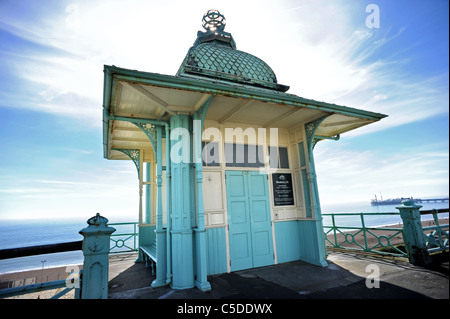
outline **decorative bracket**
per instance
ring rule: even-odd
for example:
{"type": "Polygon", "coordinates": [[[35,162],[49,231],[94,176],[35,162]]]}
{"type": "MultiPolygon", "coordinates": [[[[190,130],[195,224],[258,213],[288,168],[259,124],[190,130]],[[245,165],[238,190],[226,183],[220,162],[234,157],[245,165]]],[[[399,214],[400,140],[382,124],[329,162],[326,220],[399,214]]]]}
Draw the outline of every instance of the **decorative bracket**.
{"type": "Polygon", "coordinates": [[[127,155],[134,163],[137,169],[138,175],[138,179],[140,175],[140,150],[138,149],[118,149],[114,148],[113,150],[119,151],[127,155]]]}
{"type": "Polygon", "coordinates": [[[320,124],[330,115],[326,115],[322,117],[305,124],[306,139],[308,148],[308,150],[313,150],[317,142],[323,139],[322,137],[315,136],[315,133],[320,124]]]}
{"type": "Polygon", "coordinates": [[[157,150],[157,133],[155,125],[147,123],[139,123],[133,122],[133,124],[134,124],[140,128],[146,135],[149,139],[151,143],[155,154],[156,154],[157,150]]]}
{"type": "Polygon", "coordinates": [[[211,95],[194,114],[194,119],[200,119],[201,121],[201,127],[203,130],[203,126],[206,115],[207,112],[211,103],[215,97],[215,95],[211,95]]]}

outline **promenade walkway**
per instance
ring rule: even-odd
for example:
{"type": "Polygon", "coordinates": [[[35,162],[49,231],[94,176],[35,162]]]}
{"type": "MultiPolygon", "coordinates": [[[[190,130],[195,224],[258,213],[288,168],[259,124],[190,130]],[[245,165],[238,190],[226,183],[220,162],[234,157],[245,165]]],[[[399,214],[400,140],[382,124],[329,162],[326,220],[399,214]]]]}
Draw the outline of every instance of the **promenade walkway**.
{"type": "Polygon", "coordinates": [[[327,259],[329,266],[325,268],[298,261],[213,276],[208,278],[213,290],[209,292],[202,292],[196,288],[183,290],[173,290],[168,286],[151,289],[150,285],[154,278],[151,274],[151,270],[140,264],[134,264],[135,256],[134,254],[112,256],[110,264],[109,298],[114,299],[275,299],[431,299],[449,299],[449,266],[448,255],[428,269],[411,265],[407,261],[396,258],[376,257],[358,253],[330,252],[327,259]]]}

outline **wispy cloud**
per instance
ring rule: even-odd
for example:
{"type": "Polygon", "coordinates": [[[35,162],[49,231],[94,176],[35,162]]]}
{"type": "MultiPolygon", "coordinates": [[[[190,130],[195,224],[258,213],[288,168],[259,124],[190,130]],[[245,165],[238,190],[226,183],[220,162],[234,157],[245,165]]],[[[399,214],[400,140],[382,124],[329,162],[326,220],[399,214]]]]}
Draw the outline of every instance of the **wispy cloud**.
{"type": "MultiPolygon", "coordinates": [[[[385,113],[391,116],[380,125],[370,126],[353,134],[361,134],[411,122],[446,112],[445,102],[448,98],[448,73],[430,77],[409,74],[403,71],[409,60],[397,52],[374,59],[382,48],[400,38],[408,29],[408,25],[395,30],[388,26],[377,30],[365,28],[364,21],[366,14],[364,4],[322,0],[303,3],[299,6],[297,2],[285,1],[275,5],[271,1],[253,2],[230,1],[225,3],[213,2],[207,6],[219,6],[230,22],[226,29],[234,34],[240,48],[267,60],[276,72],[281,83],[292,86],[290,92],[305,97],[385,113]],[[252,22],[247,15],[249,9],[252,13],[252,22]],[[235,10],[238,3],[241,10],[235,10]]],[[[34,8],[36,15],[26,20],[16,13],[3,18],[0,27],[20,38],[37,45],[33,51],[10,52],[19,62],[16,73],[30,85],[32,103],[21,103],[20,106],[87,120],[94,126],[101,126],[101,95],[103,82],[102,65],[109,64],[167,74],[174,74],[200,28],[200,16],[206,9],[202,1],[193,1],[182,10],[173,12],[173,2],[139,1],[132,2],[116,1],[105,3],[86,1],[49,6],[47,11],[34,8]],[[174,35],[178,41],[169,40],[174,35]]]]}
{"type": "Polygon", "coordinates": [[[315,150],[316,166],[322,203],[340,203],[362,201],[369,202],[372,196],[381,192],[388,197],[421,196],[426,197],[445,194],[448,190],[448,180],[449,170],[448,166],[449,154],[444,152],[430,152],[426,150],[419,152],[415,149],[407,150],[394,154],[374,150],[366,151],[357,151],[344,144],[336,145],[318,144],[315,150]]]}
{"type": "MultiPolygon", "coordinates": [[[[415,39],[400,47],[394,45],[413,30],[414,25],[407,23],[394,28],[383,23],[380,29],[367,29],[364,23],[366,15],[364,2],[335,0],[299,1],[240,0],[220,1],[152,1],[144,0],[104,2],[81,0],[72,2],[48,1],[46,5],[33,1],[0,1],[0,30],[11,42],[3,41],[0,49],[1,81],[5,89],[0,91],[1,106],[36,110],[83,121],[97,129],[102,125],[101,117],[104,63],[127,68],[174,75],[200,28],[202,14],[213,7],[218,9],[227,17],[226,31],[233,33],[239,49],[260,57],[272,67],[280,83],[292,86],[289,93],[304,97],[389,114],[388,118],[346,134],[345,137],[355,137],[422,120],[437,115],[448,116],[448,70],[431,73],[415,72],[409,67],[418,59],[412,52],[424,46],[423,39],[415,39]]],[[[130,216],[136,218],[138,201],[136,172],[132,163],[105,163],[100,171],[67,162],[58,164],[66,168],[63,173],[56,169],[47,176],[35,169],[32,177],[10,170],[9,175],[0,176],[0,214],[49,213],[106,212],[130,211],[130,216]]],[[[428,149],[427,154],[403,150],[392,156],[374,150],[362,151],[344,144],[344,138],[332,146],[319,143],[315,152],[322,201],[354,201],[382,191],[397,196],[405,196],[402,190],[423,191],[422,185],[427,185],[426,192],[433,192],[448,187],[448,154],[442,151],[442,146],[428,149]]],[[[66,158],[92,154],[81,146],[65,146],[71,154],[66,158]]],[[[10,168],[0,167],[0,173],[10,168]]],[[[37,148],[49,147],[44,143],[37,148]]]]}

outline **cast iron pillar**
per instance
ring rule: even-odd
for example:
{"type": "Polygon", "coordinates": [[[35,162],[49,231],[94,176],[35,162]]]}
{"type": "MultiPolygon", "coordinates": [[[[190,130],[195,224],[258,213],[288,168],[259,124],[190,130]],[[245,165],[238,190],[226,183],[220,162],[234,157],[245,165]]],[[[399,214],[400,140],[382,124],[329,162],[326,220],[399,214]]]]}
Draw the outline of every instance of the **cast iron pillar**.
{"type": "Polygon", "coordinates": [[[156,127],[157,135],[157,144],[156,151],[157,161],[156,170],[157,192],[157,206],[156,227],[155,231],[156,235],[156,253],[157,257],[156,278],[152,283],[151,287],[158,287],[166,285],[166,272],[167,268],[166,259],[166,255],[167,251],[166,246],[166,231],[163,227],[163,208],[162,201],[163,203],[162,188],[163,181],[162,176],[163,165],[162,152],[162,129],[161,125],[156,127]]]}
{"type": "Polygon", "coordinates": [[[203,190],[202,183],[203,179],[202,166],[202,146],[201,142],[202,130],[202,122],[198,115],[194,115],[193,128],[193,139],[195,166],[196,196],[197,210],[197,227],[194,229],[195,233],[195,250],[196,278],[195,283],[196,287],[203,291],[207,291],[211,290],[211,286],[207,279],[207,267],[206,244],[206,236],[205,221],[203,199],[203,190]]]}
{"type": "Polygon", "coordinates": [[[300,152],[301,162],[304,162],[305,168],[301,170],[304,186],[306,213],[306,217],[311,218],[310,225],[310,231],[314,234],[314,238],[311,242],[309,249],[311,250],[310,259],[312,263],[323,266],[327,266],[326,257],[326,250],[323,229],[323,225],[320,204],[317,180],[313,153],[313,149],[316,142],[314,138],[315,133],[320,124],[328,115],[325,116],[304,125],[305,129],[306,145],[302,143],[299,144],[300,152]]]}
{"type": "Polygon", "coordinates": [[[195,225],[195,195],[194,172],[192,161],[192,143],[191,139],[192,125],[192,118],[184,113],[170,117],[170,124],[171,129],[170,138],[170,143],[171,147],[170,154],[172,183],[171,188],[172,194],[171,198],[172,204],[172,243],[172,278],[171,287],[174,289],[186,289],[194,287],[194,270],[193,247],[193,225],[195,225]]]}

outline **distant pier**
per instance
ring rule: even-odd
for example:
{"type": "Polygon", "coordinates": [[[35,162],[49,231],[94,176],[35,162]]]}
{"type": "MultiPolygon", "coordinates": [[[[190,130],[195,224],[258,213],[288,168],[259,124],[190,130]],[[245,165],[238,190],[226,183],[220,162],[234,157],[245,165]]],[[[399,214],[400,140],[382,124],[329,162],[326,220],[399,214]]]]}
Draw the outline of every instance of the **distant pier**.
{"type": "Polygon", "coordinates": [[[449,200],[449,198],[436,198],[432,199],[416,199],[415,202],[418,203],[435,202],[448,202],[449,200]]]}
{"type": "Polygon", "coordinates": [[[412,197],[408,198],[399,198],[383,200],[384,199],[378,200],[375,195],[375,199],[371,200],[371,205],[375,206],[382,205],[394,205],[401,204],[405,200],[411,200],[415,202],[413,203],[417,203],[444,202],[449,202],[449,198],[448,197],[444,198],[431,198],[427,199],[413,198],[412,197]]]}

